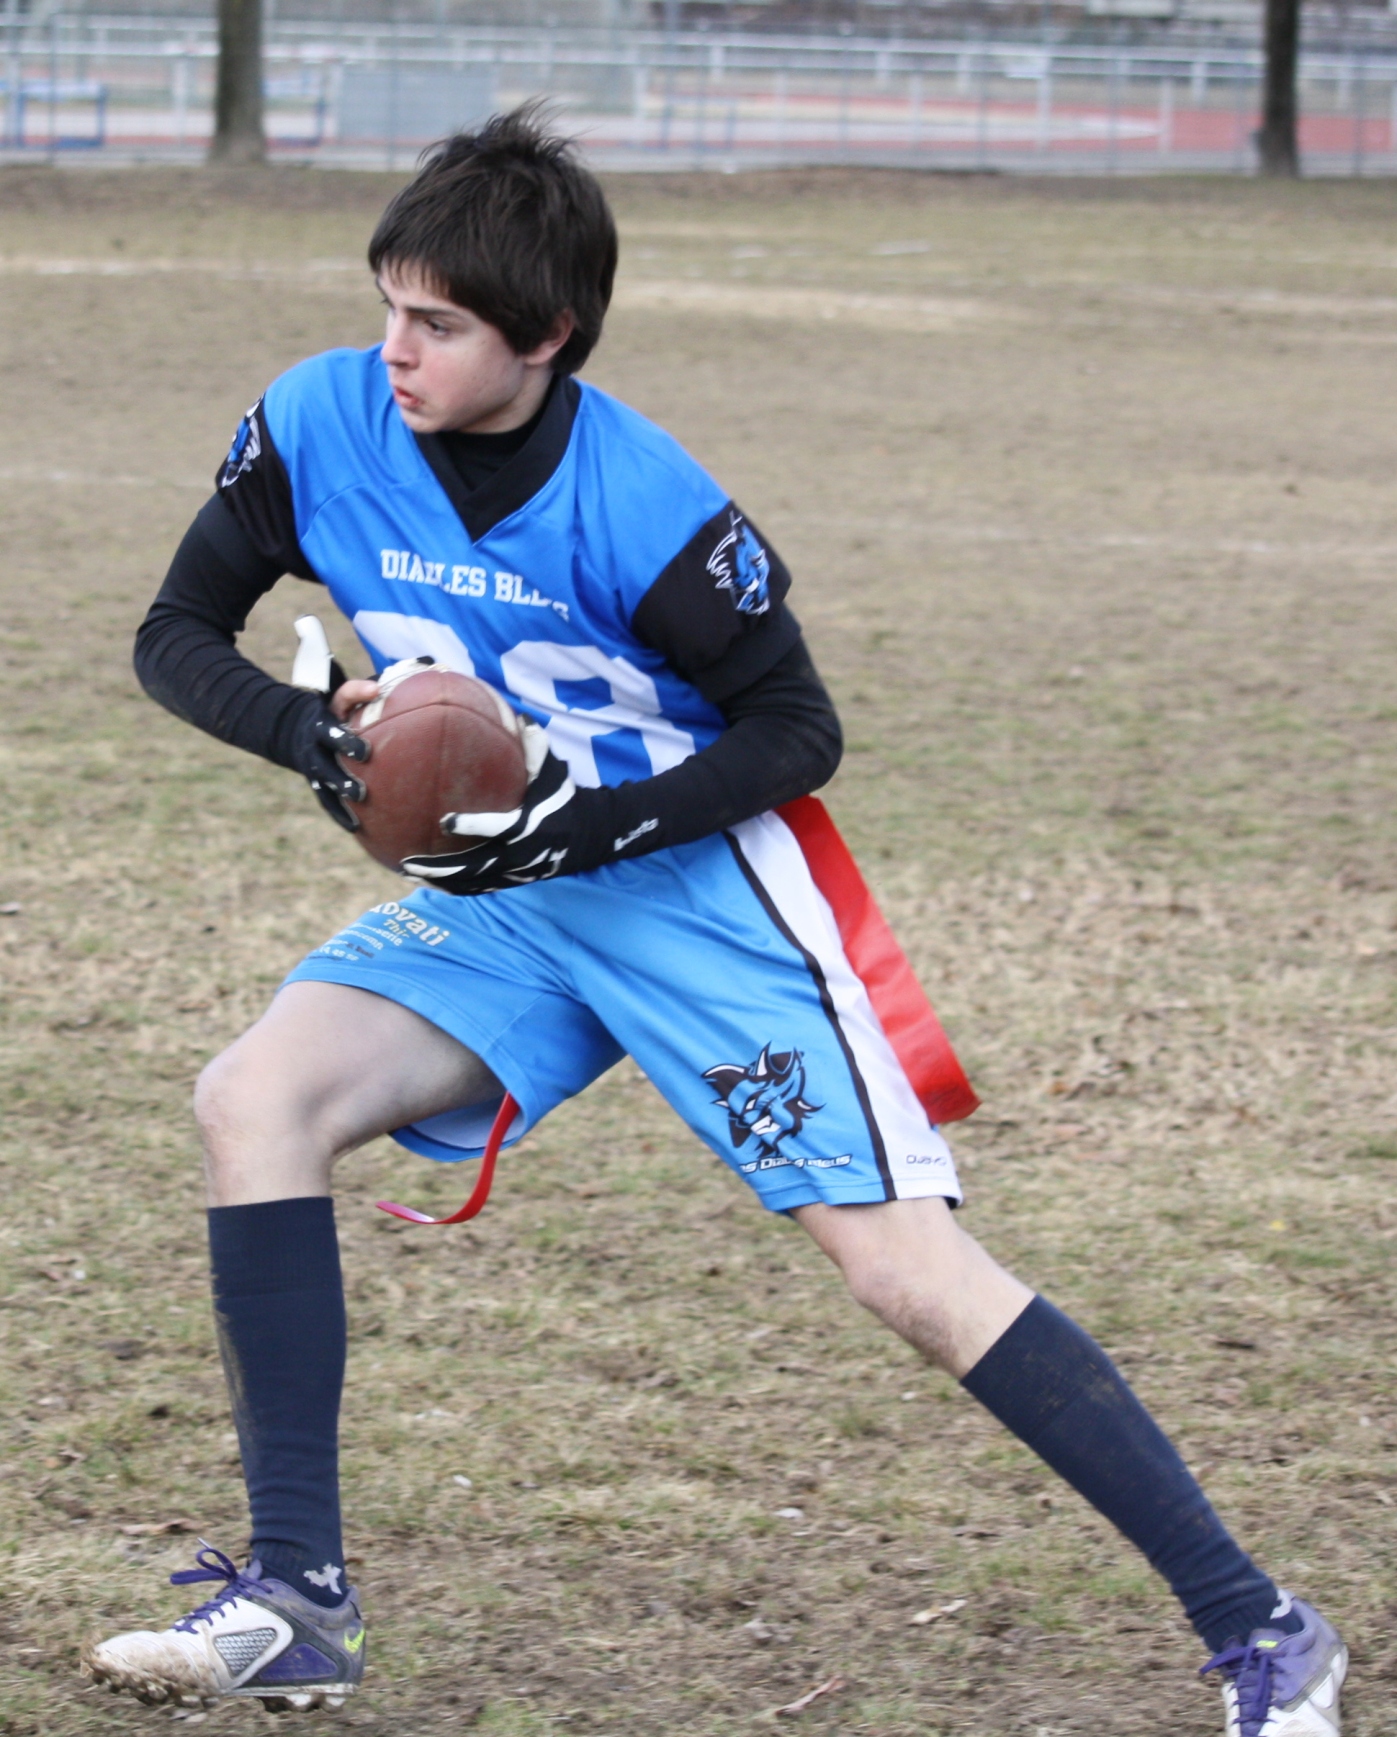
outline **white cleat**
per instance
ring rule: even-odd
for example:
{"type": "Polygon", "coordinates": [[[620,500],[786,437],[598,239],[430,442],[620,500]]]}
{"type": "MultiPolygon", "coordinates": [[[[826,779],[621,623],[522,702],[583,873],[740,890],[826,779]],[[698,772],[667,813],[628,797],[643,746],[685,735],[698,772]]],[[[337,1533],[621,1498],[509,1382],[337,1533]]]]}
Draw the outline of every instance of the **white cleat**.
{"type": "Polygon", "coordinates": [[[1266,1627],[1253,1632],[1246,1643],[1225,1648],[1202,1671],[1223,1671],[1222,1690],[1226,1716],[1225,1737],[1341,1737],[1340,1695],[1348,1664],[1348,1653],[1335,1629],[1313,1608],[1285,1593],[1273,1619],[1296,1611],[1304,1620],[1304,1627],[1294,1635],[1266,1627]]]}
{"type": "Polygon", "coordinates": [[[260,1698],[269,1710],[309,1710],[322,1706],[337,1708],[361,1683],[364,1665],[365,1630],[353,1591],[334,1610],[317,1606],[280,1581],[262,1578],[259,1563],[240,1572],[227,1557],[206,1547],[198,1556],[200,1569],[171,1576],[172,1581],[223,1580],[223,1591],[163,1632],[132,1630],[87,1648],[81,1661],[83,1674],[150,1705],[211,1706],[225,1697],[260,1698]]]}

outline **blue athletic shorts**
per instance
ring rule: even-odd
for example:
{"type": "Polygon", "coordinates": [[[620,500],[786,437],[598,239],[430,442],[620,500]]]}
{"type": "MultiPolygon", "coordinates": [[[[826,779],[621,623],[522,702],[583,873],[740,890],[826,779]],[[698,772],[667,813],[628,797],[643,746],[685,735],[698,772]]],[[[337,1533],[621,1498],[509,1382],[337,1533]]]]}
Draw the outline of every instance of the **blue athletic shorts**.
{"type": "MultiPolygon", "coordinates": [[[[458,898],[428,888],[382,903],[309,955],[286,980],[334,982],[374,992],[417,1012],[481,1056],[521,1106],[511,1142],[628,1053],[694,1132],[751,1184],[767,1207],[782,1212],[812,1202],[864,1203],[923,1196],[962,1197],[949,1147],[921,1107],[843,950],[832,912],[815,885],[797,839],[778,816],[769,813],[722,834],[588,873],[483,896],[458,898]]],[[[394,1133],[400,1144],[436,1160],[478,1157],[497,1103],[438,1115],[394,1133]]]]}

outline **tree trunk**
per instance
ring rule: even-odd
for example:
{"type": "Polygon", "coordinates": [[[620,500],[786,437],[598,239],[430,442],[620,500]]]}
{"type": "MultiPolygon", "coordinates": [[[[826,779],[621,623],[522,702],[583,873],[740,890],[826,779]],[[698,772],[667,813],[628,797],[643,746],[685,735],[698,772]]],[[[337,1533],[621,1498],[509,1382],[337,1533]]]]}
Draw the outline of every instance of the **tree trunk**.
{"type": "Polygon", "coordinates": [[[209,162],[229,164],[261,163],[265,158],[262,80],[262,0],[218,0],[219,47],[214,130],[209,162]]]}
{"type": "Polygon", "coordinates": [[[1269,176],[1296,177],[1300,172],[1297,138],[1297,72],[1300,31],[1300,0],[1265,0],[1265,58],[1262,124],[1258,136],[1261,173],[1269,176]]]}

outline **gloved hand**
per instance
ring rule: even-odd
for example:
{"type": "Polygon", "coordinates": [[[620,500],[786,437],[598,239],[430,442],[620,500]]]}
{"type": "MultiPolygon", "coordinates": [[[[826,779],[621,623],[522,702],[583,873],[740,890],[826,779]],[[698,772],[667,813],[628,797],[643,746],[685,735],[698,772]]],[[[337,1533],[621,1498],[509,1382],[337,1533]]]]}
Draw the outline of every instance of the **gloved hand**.
{"type": "Polygon", "coordinates": [[[484,840],[460,851],[406,858],[402,870],[454,895],[472,895],[504,889],[596,866],[586,801],[592,791],[578,792],[566,764],[550,751],[544,729],[530,721],[520,728],[529,780],[521,807],[504,813],[452,813],[442,817],[442,831],[451,836],[484,840]]]}
{"type": "Polygon", "coordinates": [[[350,832],[359,830],[361,822],[345,804],[346,800],[362,802],[367,794],[363,783],[339,764],[338,755],[362,763],[370,758],[370,744],[352,732],[336,715],[329,704],[322,699],[306,708],[305,720],[298,730],[293,749],[295,769],[305,776],[321,805],[335,822],[350,832]]]}
{"type": "Polygon", "coordinates": [[[337,753],[362,763],[370,759],[370,745],[347,728],[327,702],[346,681],[345,672],[332,655],[322,623],[314,614],[298,617],[294,624],[299,643],[291,675],[291,684],[322,697],[317,708],[307,705],[293,744],[293,766],[307,778],[323,809],[343,828],[352,832],[360,829],[360,821],[345,805],[345,799],[362,802],[367,794],[363,783],[338,765],[337,753]]]}

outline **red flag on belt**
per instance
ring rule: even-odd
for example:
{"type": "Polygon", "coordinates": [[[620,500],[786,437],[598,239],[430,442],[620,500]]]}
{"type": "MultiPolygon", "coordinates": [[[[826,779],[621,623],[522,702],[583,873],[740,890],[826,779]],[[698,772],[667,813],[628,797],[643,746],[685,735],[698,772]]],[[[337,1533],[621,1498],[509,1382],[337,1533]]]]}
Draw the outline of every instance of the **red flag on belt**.
{"type": "Polygon", "coordinates": [[[853,857],[820,799],[806,795],[776,810],[799,843],[815,884],[831,908],[847,958],[866,988],[881,1025],[918,1098],[932,1122],[943,1123],[967,1118],[980,1104],[919,981],[868,888],[853,857]]]}

